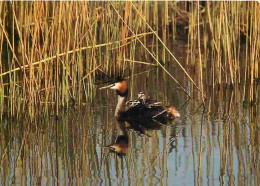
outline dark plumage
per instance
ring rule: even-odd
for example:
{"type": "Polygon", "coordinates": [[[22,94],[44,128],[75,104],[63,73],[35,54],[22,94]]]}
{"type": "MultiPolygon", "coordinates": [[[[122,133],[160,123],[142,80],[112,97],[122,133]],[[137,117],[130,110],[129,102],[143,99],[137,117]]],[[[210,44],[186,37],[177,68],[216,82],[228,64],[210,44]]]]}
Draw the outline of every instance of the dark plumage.
{"type": "Polygon", "coordinates": [[[167,114],[166,110],[164,107],[160,106],[149,106],[148,104],[138,103],[138,104],[134,106],[129,108],[128,110],[119,112],[119,118],[125,119],[146,118],[152,118],[158,114],[158,113],[162,113],[157,117],[168,117],[167,114]]]}

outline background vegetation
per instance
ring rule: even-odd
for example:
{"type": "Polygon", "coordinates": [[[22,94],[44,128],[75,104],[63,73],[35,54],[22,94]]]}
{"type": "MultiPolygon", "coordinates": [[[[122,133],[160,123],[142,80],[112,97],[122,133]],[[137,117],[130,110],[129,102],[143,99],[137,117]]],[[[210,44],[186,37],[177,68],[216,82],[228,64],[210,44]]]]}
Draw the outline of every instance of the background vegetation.
{"type": "MultiPolygon", "coordinates": [[[[260,47],[259,30],[260,26],[259,3],[255,2],[145,2],[18,2],[0,2],[0,106],[1,118],[4,114],[8,116],[17,117],[26,109],[32,117],[41,113],[54,113],[58,114],[60,106],[67,107],[71,104],[71,100],[81,104],[84,99],[90,101],[93,97],[95,90],[95,84],[107,77],[111,78],[121,75],[125,77],[129,76],[137,63],[161,66],[167,73],[166,63],[177,63],[191,82],[197,95],[204,95],[209,99],[213,91],[222,87],[238,87],[242,89],[244,100],[254,103],[258,102],[257,83],[259,79],[259,61],[260,47]],[[180,64],[168,50],[167,46],[177,40],[186,40],[188,56],[185,64],[180,64]],[[142,58],[136,58],[136,53],[142,53],[142,58]]],[[[187,85],[182,85],[189,95],[194,92],[192,87],[188,92],[187,85]]]]}

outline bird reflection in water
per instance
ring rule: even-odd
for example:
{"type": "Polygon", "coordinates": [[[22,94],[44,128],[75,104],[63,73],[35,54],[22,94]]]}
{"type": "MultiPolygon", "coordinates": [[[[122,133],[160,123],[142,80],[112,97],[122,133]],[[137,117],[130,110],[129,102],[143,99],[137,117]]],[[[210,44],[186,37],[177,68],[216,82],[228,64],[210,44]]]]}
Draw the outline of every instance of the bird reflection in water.
{"type": "MultiPolygon", "coordinates": [[[[141,135],[151,136],[148,134],[148,131],[152,131],[161,130],[164,125],[165,127],[166,121],[162,121],[160,122],[156,120],[147,119],[139,120],[141,119],[131,120],[118,120],[117,118],[116,123],[116,131],[117,135],[118,135],[116,140],[115,143],[102,147],[108,149],[112,152],[115,153],[120,156],[122,156],[126,155],[128,147],[129,147],[129,133],[128,135],[129,130],[133,130],[141,135]]],[[[175,121],[178,119],[174,120],[175,121]]]]}
{"type": "Polygon", "coordinates": [[[114,152],[118,154],[119,155],[125,155],[126,153],[126,151],[129,145],[129,136],[127,132],[126,126],[124,121],[117,121],[116,124],[116,131],[118,135],[116,142],[110,145],[105,146],[102,148],[107,148],[112,152],[114,152]]]}

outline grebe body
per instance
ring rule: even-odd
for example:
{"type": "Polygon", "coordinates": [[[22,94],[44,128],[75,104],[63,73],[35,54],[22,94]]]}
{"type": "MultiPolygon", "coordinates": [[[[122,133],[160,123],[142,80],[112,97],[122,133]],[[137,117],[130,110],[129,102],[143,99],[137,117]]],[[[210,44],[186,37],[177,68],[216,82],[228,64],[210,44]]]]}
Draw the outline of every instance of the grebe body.
{"type": "Polygon", "coordinates": [[[118,96],[118,101],[115,112],[115,115],[118,120],[131,120],[146,119],[167,120],[172,120],[172,119],[180,117],[180,115],[178,111],[173,106],[166,108],[165,107],[161,105],[161,103],[151,99],[147,99],[143,93],[141,91],[138,95],[138,100],[131,100],[127,102],[126,102],[128,94],[128,89],[127,84],[125,80],[120,81],[107,86],[106,86],[99,89],[107,89],[107,88],[115,90],[118,96]],[[125,110],[125,105],[129,106],[127,110],[125,110]]]}

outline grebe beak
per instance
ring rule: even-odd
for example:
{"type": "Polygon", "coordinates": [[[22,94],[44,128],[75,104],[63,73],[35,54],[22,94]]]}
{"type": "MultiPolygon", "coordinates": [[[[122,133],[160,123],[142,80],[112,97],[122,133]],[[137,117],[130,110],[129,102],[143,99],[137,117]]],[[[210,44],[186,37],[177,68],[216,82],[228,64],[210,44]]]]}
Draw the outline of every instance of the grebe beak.
{"type": "Polygon", "coordinates": [[[115,83],[112,84],[99,88],[99,90],[106,89],[114,89],[115,85],[115,83]]]}

